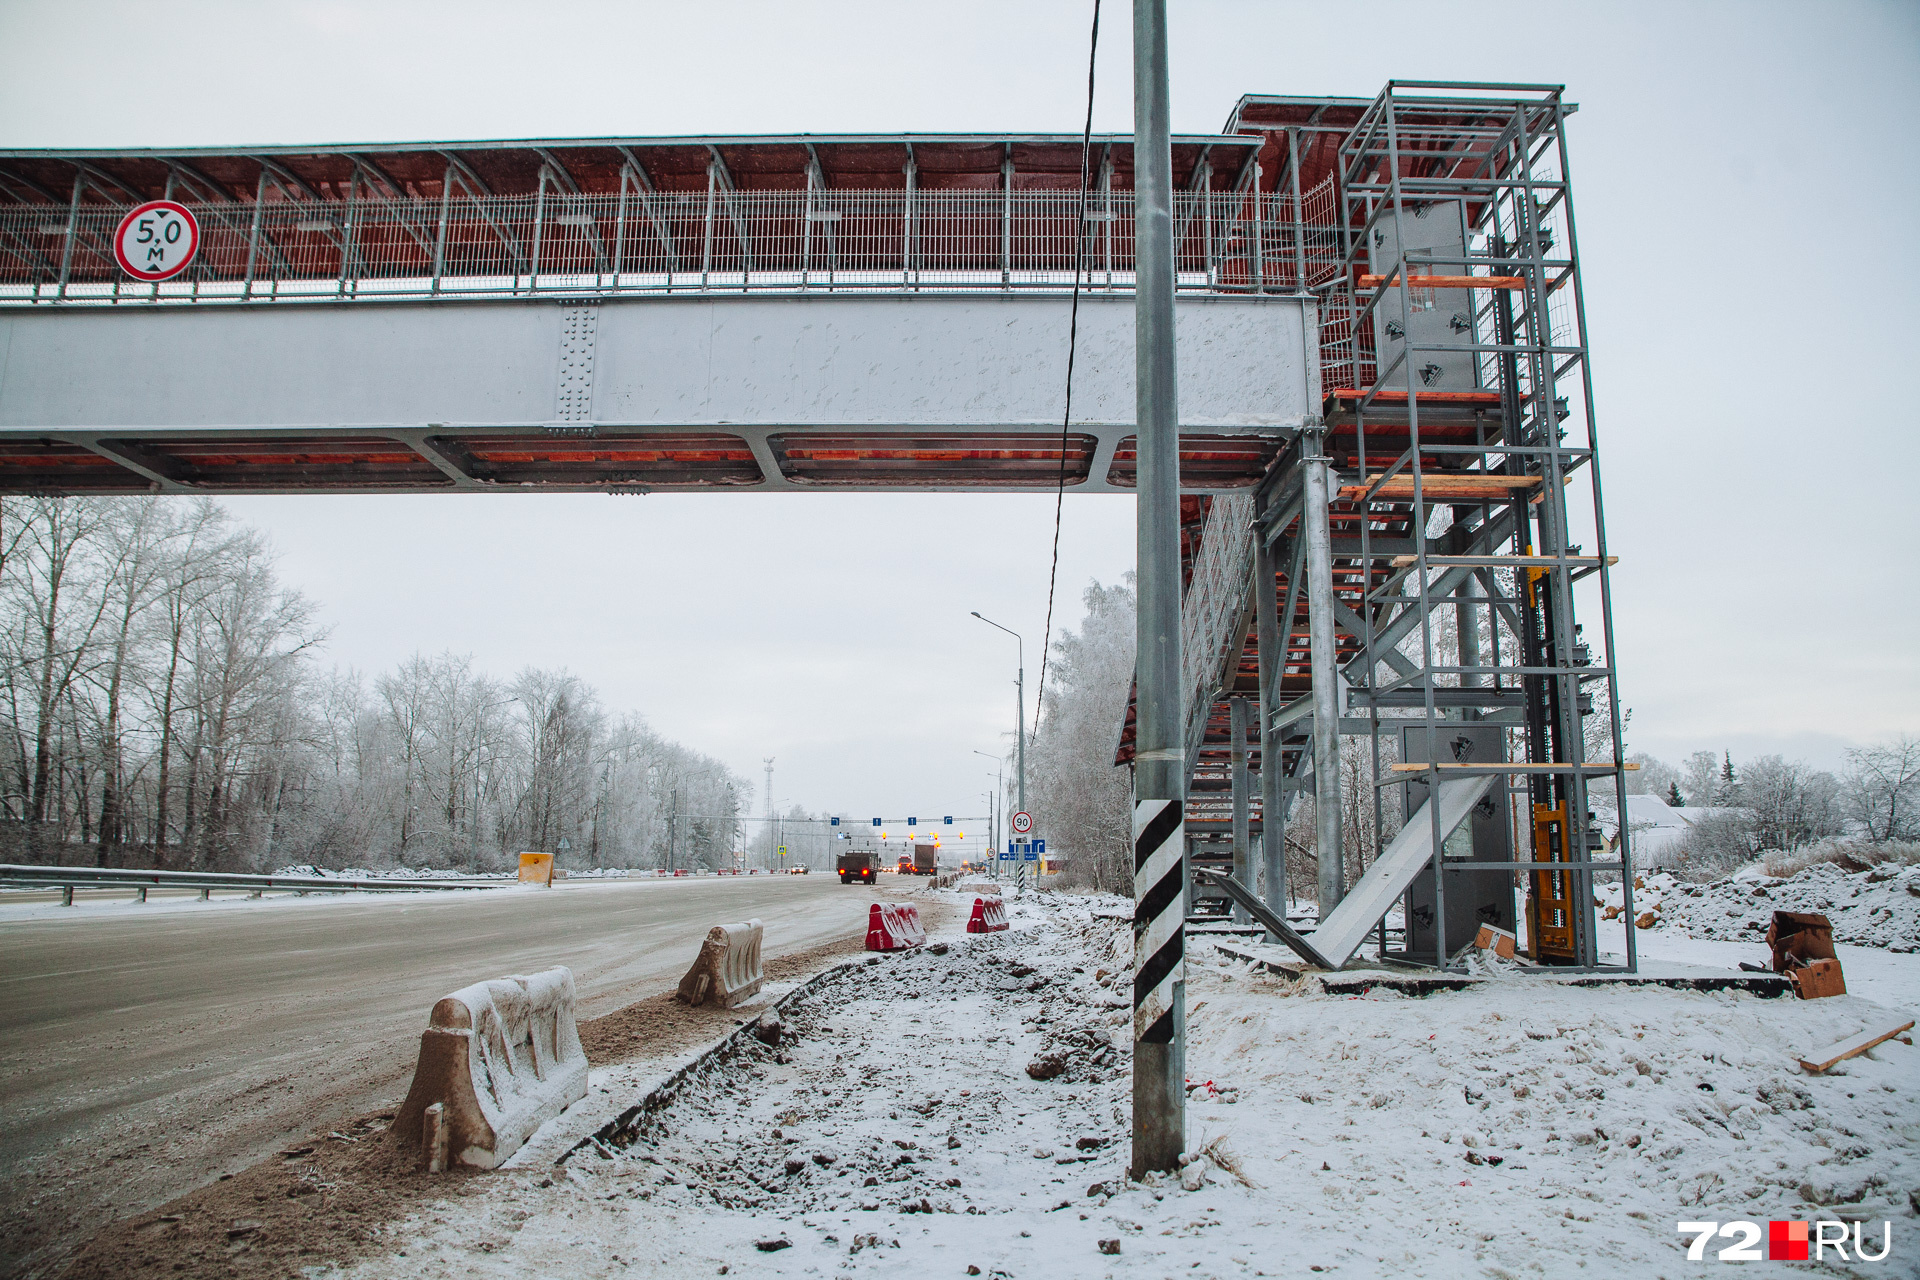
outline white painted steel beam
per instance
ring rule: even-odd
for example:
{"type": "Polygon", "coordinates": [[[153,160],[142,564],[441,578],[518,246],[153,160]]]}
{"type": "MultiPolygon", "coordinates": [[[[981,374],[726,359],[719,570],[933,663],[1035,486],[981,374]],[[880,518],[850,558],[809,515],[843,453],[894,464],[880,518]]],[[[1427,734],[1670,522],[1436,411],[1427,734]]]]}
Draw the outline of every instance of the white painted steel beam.
{"type": "MultiPolygon", "coordinates": [[[[916,434],[980,431],[1059,439],[1068,298],[1045,296],[706,296],[670,298],[93,308],[0,310],[0,439],[30,437],[134,447],[149,439],[375,436],[416,445],[424,433],[539,432],[558,423],[595,430],[724,431],[742,438],[768,474],[756,488],[809,488],[778,473],[768,437],[834,431],[916,434]],[[566,364],[568,312],[588,307],[596,314],[588,420],[577,418],[579,367],[566,364]]],[[[1289,437],[1312,411],[1302,321],[1313,303],[1294,297],[1183,297],[1176,305],[1183,433],[1289,437]]],[[[1081,297],[1073,433],[1092,436],[1096,468],[1076,492],[1132,491],[1108,482],[1115,447],[1134,432],[1133,299],[1081,297]]],[[[982,489],[999,485],[918,481],[875,488],[982,489]]],[[[225,492],[274,491],[224,485],[225,492]]]]}
{"type": "MultiPolygon", "coordinates": [[[[1424,800],[1389,844],[1310,936],[1314,947],[1336,968],[1345,965],[1375,926],[1435,856],[1431,819],[1424,800]]],[[[1440,782],[1437,788],[1441,837],[1443,841],[1466,817],[1495,779],[1491,774],[1440,782]]]]}

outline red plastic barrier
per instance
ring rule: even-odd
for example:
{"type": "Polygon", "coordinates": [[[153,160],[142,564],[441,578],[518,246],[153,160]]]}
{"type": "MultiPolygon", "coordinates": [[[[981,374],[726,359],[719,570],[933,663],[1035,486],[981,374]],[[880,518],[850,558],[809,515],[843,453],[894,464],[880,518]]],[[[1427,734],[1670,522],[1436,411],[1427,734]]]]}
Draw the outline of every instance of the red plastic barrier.
{"type": "Polygon", "coordinates": [[[916,906],[908,904],[874,903],[870,910],[867,949],[871,951],[886,951],[916,947],[925,943],[926,937],[916,906]]]}
{"type": "Polygon", "coordinates": [[[1004,902],[999,896],[989,897],[977,897],[967,927],[968,933],[986,933],[1009,929],[1009,922],[1004,902]]]}

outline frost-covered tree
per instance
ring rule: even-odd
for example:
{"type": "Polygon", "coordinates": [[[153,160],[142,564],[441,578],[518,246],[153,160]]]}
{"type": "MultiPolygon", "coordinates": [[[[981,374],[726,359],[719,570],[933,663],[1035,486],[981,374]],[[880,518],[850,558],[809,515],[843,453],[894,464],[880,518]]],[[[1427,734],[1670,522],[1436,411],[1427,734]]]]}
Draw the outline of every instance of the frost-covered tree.
{"type": "Polygon", "coordinates": [[[1707,750],[1691,753],[1681,768],[1679,785],[1689,807],[1710,807],[1714,802],[1713,798],[1720,765],[1719,759],[1707,750]]]}
{"type": "Polygon", "coordinates": [[[1134,668],[1136,613],[1132,573],[1123,582],[1106,587],[1094,580],[1082,595],[1085,610],[1078,631],[1066,631],[1054,642],[1036,730],[1028,749],[1029,803],[1040,829],[1067,860],[1074,881],[1108,892],[1131,893],[1131,778],[1128,770],[1113,765],[1134,668]]]}
{"type": "Polygon", "coordinates": [[[1789,762],[1776,754],[1752,760],[1743,767],[1742,805],[1752,813],[1753,843],[1762,850],[1793,850],[1840,833],[1844,824],[1840,783],[1831,773],[1815,770],[1798,761],[1789,762]]]}
{"type": "Polygon", "coordinates": [[[1626,789],[1628,794],[1649,794],[1665,796],[1678,780],[1679,775],[1673,767],[1647,753],[1637,752],[1628,757],[1628,763],[1638,764],[1639,768],[1628,773],[1626,789]]]}
{"type": "Polygon", "coordinates": [[[568,840],[567,866],[665,866],[670,844],[681,866],[715,866],[732,855],[746,786],[721,763],[657,735],[635,714],[613,721],[590,686],[565,672],[526,671],[507,687],[459,655],[418,656],[374,677],[321,669],[315,607],[281,579],[271,547],[212,501],[147,497],[0,498],[0,841],[7,859],[256,871],[290,863],[504,867],[521,848],[552,850],[568,840]]]}
{"type": "Polygon", "coordinates": [[[1904,733],[1881,744],[1848,751],[1845,784],[1845,801],[1849,817],[1859,824],[1870,841],[1920,840],[1920,739],[1904,733]]]}

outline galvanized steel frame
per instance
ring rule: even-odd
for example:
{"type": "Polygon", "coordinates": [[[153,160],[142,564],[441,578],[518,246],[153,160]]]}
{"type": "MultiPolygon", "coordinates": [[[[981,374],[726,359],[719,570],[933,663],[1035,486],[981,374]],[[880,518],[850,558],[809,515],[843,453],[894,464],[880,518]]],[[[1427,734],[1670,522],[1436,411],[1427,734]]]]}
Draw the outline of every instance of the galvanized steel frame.
{"type": "MultiPolygon", "coordinates": [[[[1376,779],[1382,759],[1380,731],[1424,726],[1432,762],[1446,709],[1436,699],[1440,687],[1552,686],[1557,723],[1528,725],[1529,796],[1559,796],[1570,820],[1564,859],[1463,865],[1456,869],[1515,869],[1573,875],[1575,966],[1601,970],[1590,884],[1594,870],[1619,870],[1624,880],[1625,969],[1638,966],[1633,928],[1630,837],[1623,829],[1615,862],[1585,856],[1588,775],[1611,775],[1620,812],[1626,807],[1623,745],[1594,406],[1564,128],[1570,108],[1557,87],[1392,81],[1342,144],[1340,231],[1345,241],[1341,270],[1326,293],[1330,324],[1348,346],[1357,452],[1362,607],[1343,622],[1360,624],[1364,646],[1354,689],[1365,692],[1376,779]],[[1398,355],[1367,377],[1362,353],[1373,309],[1396,290],[1401,316],[1413,315],[1413,276],[1457,274],[1522,277],[1524,286],[1518,331],[1488,339],[1477,324],[1467,347],[1503,394],[1505,433],[1496,445],[1478,428],[1475,446],[1425,443],[1421,439],[1422,383],[1413,358],[1425,349],[1407,336],[1398,355]],[[1426,499],[1434,463],[1467,461],[1467,473],[1538,475],[1537,497],[1483,504],[1468,556],[1450,555],[1432,545],[1432,510],[1443,505],[1462,515],[1459,497],[1426,499]],[[1407,250],[1401,222],[1417,203],[1437,198],[1481,204],[1476,226],[1489,236],[1485,247],[1453,260],[1407,250]],[[1549,663],[1529,665],[1520,654],[1523,598],[1500,591],[1493,564],[1459,565],[1515,539],[1528,562],[1520,585],[1545,592],[1554,642],[1549,663]],[[1486,611],[1496,648],[1492,658],[1446,663],[1436,649],[1435,611],[1446,605],[1461,619],[1486,611]],[[1607,685],[1613,759],[1594,766],[1584,761],[1583,686],[1597,679],[1607,685]],[[1596,665],[1577,646],[1573,584],[1597,573],[1604,652],[1596,665]],[[1572,544],[1565,485],[1582,466],[1588,474],[1596,554],[1584,558],[1572,544]],[[1409,525],[1414,546],[1409,563],[1381,567],[1371,544],[1374,527],[1396,519],[1409,525]],[[1354,279],[1367,269],[1370,235],[1390,220],[1399,252],[1378,270],[1381,286],[1363,291],[1354,279]],[[1368,419],[1405,429],[1406,446],[1378,472],[1367,454],[1368,419]],[[1559,380],[1577,369],[1583,444],[1565,445],[1559,380]],[[1418,716],[1382,718],[1380,695],[1418,687],[1418,716]],[[1574,302],[1570,336],[1557,337],[1551,295],[1569,284],[1574,302]],[[1565,228],[1566,254],[1552,255],[1541,225],[1556,214],[1565,228]],[[1409,671],[1399,643],[1419,628],[1419,660],[1409,671]],[[1532,545],[1531,521],[1512,517],[1538,507],[1540,546],[1532,545]],[[1450,162],[1442,175],[1414,171],[1437,156],[1450,162]],[[1403,386],[1404,409],[1383,395],[1394,380],[1403,386]],[[1516,661],[1501,662],[1503,622],[1516,661]],[[1382,665],[1396,667],[1395,679],[1380,681],[1382,665]],[[1549,728],[1552,748],[1538,739],[1549,728]]],[[[1446,860],[1432,863],[1437,967],[1451,963],[1445,915],[1446,860]]],[[[1375,784],[1375,857],[1383,846],[1383,792],[1409,780],[1404,774],[1375,784]]],[[[1506,306],[1506,292],[1484,289],[1475,319],[1506,306]]],[[[1435,807],[1429,806],[1436,850],[1444,837],[1435,807]]],[[[1431,766],[1421,776],[1431,787],[1442,775],[1431,766]]]]}

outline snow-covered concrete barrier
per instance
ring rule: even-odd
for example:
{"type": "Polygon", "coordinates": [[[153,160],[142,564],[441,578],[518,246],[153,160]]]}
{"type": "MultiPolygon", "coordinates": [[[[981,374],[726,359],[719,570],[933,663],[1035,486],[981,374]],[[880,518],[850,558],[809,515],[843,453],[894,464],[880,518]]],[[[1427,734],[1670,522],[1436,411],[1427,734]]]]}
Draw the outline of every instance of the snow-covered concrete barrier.
{"type": "Polygon", "coordinates": [[[460,989],[435,1003],[423,1038],[413,1083],[391,1126],[404,1142],[421,1146],[423,1164],[441,1149],[446,1163],[493,1169],[513,1154],[540,1125],[587,1095],[588,1064],[577,1032],[575,982],[569,968],[557,967],[537,974],[485,981],[460,989]],[[429,1107],[437,1106],[435,1133],[427,1133],[429,1107]]]}
{"type": "Polygon", "coordinates": [[[1002,931],[1010,927],[1005,903],[998,895],[990,897],[976,897],[967,927],[968,933],[982,933],[1002,931]]]}
{"type": "Polygon", "coordinates": [[[868,951],[887,951],[911,948],[924,944],[926,936],[917,908],[911,904],[875,903],[871,906],[866,946],[868,951]]]}
{"type": "Polygon", "coordinates": [[[765,978],[762,957],[763,926],[761,920],[753,919],[743,923],[715,926],[709,933],[693,965],[678,986],[677,998],[692,1007],[708,1003],[729,1008],[760,992],[765,978]]]}

